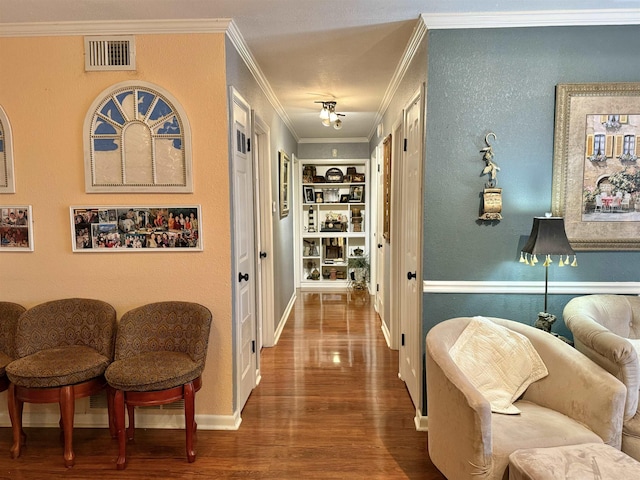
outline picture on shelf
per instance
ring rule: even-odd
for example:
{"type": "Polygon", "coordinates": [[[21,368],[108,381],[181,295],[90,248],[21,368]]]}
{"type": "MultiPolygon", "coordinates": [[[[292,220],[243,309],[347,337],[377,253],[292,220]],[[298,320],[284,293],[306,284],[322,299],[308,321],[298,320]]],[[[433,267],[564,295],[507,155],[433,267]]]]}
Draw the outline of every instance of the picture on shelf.
{"type": "Polygon", "coordinates": [[[350,200],[350,195],[348,194],[341,194],[340,197],[340,203],[348,203],[350,200]]]}
{"type": "Polygon", "coordinates": [[[315,195],[314,188],[312,187],[304,186],[303,189],[304,195],[304,199],[305,203],[314,203],[315,201],[315,195]]]}
{"type": "Polygon", "coordinates": [[[315,203],[324,203],[324,193],[321,191],[316,191],[315,194],[315,203]]]}
{"type": "Polygon", "coordinates": [[[351,186],[350,188],[349,201],[352,202],[359,203],[363,202],[364,196],[364,186],[351,186]]]}
{"type": "Polygon", "coordinates": [[[144,207],[135,206],[122,207],[71,207],[72,243],[74,252],[93,252],[141,250],[149,251],[164,250],[202,250],[202,240],[200,235],[201,221],[200,208],[195,206],[144,207]]]}

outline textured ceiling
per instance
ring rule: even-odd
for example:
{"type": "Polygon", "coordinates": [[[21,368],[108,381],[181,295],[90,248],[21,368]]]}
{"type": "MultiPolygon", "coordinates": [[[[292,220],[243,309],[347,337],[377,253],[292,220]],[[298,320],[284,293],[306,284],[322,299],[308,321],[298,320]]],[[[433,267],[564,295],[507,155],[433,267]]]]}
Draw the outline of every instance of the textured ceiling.
{"type": "Polygon", "coordinates": [[[0,25],[39,22],[194,19],[228,18],[233,20],[285,112],[298,139],[327,138],[366,138],[375,128],[385,93],[421,14],[484,12],[508,12],[528,10],[633,9],[640,7],[640,0],[539,0],[535,1],[423,0],[0,0],[0,25]],[[345,114],[342,131],[323,127],[318,119],[319,107],[314,102],[320,100],[336,100],[338,112],[345,114]]]}

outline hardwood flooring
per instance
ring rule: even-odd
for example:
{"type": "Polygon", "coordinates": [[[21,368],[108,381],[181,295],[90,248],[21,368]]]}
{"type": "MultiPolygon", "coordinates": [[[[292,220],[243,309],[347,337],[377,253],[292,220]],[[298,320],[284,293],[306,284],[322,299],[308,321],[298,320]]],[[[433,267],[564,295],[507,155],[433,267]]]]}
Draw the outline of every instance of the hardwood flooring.
{"type": "Polygon", "coordinates": [[[20,480],[64,478],[81,479],[206,479],[229,478],[258,479],[381,479],[441,480],[445,479],[430,462],[427,451],[427,433],[415,431],[413,407],[403,382],[398,377],[398,353],[387,348],[380,327],[380,322],[367,296],[362,294],[301,292],[292,313],[276,347],[263,349],[261,357],[262,380],[249,399],[242,413],[242,423],[238,431],[198,431],[196,462],[191,464],[186,461],[183,431],[137,429],[135,441],[127,446],[128,464],[126,470],[116,471],[117,442],[110,438],[108,430],[76,428],[74,432],[75,467],[64,469],[59,431],[53,428],[27,429],[28,441],[20,459],[9,459],[10,428],[0,428],[0,449],[5,449],[6,455],[0,455],[0,479],[20,480]]]}

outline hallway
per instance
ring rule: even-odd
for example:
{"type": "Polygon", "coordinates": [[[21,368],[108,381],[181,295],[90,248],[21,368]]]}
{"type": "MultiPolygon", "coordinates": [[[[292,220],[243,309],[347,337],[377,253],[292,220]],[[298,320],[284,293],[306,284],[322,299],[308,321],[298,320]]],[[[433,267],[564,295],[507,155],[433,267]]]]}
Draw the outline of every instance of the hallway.
{"type": "MultiPolygon", "coordinates": [[[[367,294],[342,292],[328,293],[301,292],[277,346],[262,350],[262,381],[253,392],[242,413],[242,423],[238,431],[198,431],[196,463],[188,464],[184,456],[184,435],[182,431],[137,429],[135,441],[127,447],[128,465],[125,471],[116,471],[117,442],[111,439],[107,429],[76,428],[73,433],[77,464],[71,469],[64,469],[58,428],[27,428],[28,441],[19,460],[10,460],[8,453],[0,456],[0,479],[93,478],[126,480],[141,479],[215,479],[226,478],[291,480],[308,479],[379,479],[444,480],[427,457],[427,432],[416,432],[413,419],[415,412],[404,384],[398,377],[398,352],[388,349],[381,331],[379,321],[367,294]]],[[[1,428],[0,433],[0,448],[9,450],[10,428],[1,428]]]]}

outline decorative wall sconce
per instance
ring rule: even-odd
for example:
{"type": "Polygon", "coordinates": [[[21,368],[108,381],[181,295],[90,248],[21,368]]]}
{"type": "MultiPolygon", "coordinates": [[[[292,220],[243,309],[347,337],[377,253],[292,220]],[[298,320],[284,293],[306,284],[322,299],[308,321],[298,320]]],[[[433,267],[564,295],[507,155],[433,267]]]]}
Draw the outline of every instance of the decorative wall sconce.
{"type": "Polygon", "coordinates": [[[336,113],[335,109],[337,102],[333,101],[317,101],[314,103],[322,103],[322,108],[320,114],[321,123],[325,126],[328,127],[333,124],[334,129],[339,130],[342,128],[342,120],[338,117],[344,117],[344,114],[336,113]]]}
{"type": "Polygon", "coordinates": [[[490,221],[501,220],[502,199],[501,196],[502,189],[497,187],[497,173],[500,169],[493,161],[494,156],[493,149],[489,142],[489,137],[493,136],[494,140],[497,138],[495,133],[491,132],[485,136],[485,142],[487,146],[479,150],[483,155],[483,159],[486,165],[482,172],[482,175],[489,174],[489,180],[485,185],[483,192],[483,201],[482,212],[479,218],[481,220],[490,221]]]}

